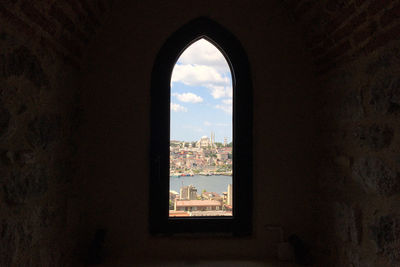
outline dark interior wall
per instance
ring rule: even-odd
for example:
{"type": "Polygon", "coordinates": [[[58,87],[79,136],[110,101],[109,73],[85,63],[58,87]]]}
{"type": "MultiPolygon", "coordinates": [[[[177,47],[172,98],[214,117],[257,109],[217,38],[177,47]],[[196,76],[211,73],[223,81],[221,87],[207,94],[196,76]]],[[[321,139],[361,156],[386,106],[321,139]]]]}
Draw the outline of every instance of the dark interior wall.
{"type": "Polygon", "coordinates": [[[84,48],[103,21],[105,12],[110,6],[103,1],[100,9],[97,1],[79,3],[75,1],[15,1],[0,1],[0,266],[64,266],[71,262],[76,237],[75,231],[79,216],[79,206],[74,206],[73,176],[77,166],[74,157],[77,145],[76,140],[80,117],[79,88],[79,75],[80,55],[84,52],[84,48]]]}
{"type": "Polygon", "coordinates": [[[399,266],[400,220],[400,190],[399,133],[400,83],[399,79],[400,61],[400,1],[357,1],[329,0],[327,1],[285,1],[303,32],[303,36],[312,57],[321,89],[316,96],[318,108],[316,114],[319,135],[315,143],[319,150],[318,171],[318,180],[320,211],[317,224],[321,227],[318,244],[325,257],[329,255],[340,266],[399,266]]]}
{"type": "Polygon", "coordinates": [[[400,237],[398,229],[399,222],[399,195],[400,191],[399,144],[399,94],[400,90],[399,77],[399,43],[393,43],[386,47],[350,63],[345,64],[324,78],[325,90],[321,94],[318,102],[321,106],[319,114],[320,120],[319,127],[321,131],[319,147],[321,151],[319,178],[321,213],[319,225],[326,229],[321,240],[321,246],[325,246],[341,264],[354,264],[354,266],[397,266],[400,261],[398,242],[400,237]]]}
{"type": "Polygon", "coordinates": [[[313,250],[330,264],[361,266],[397,266],[400,261],[399,136],[400,4],[398,0],[322,0],[246,1],[160,1],[117,1],[111,17],[101,33],[91,40],[108,16],[112,1],[102,0],[5,0],[0,5],[0,266],[51,266],[76,265],[84,259],[96,229],[106,228],[106,261],[110,266],[154,259],[232,259],[236,258],[267,259],[276,256],[277,234],[266,230],[265,225],[281,225],[287,234],[296,233],[314,245],[313,250]],[[148,235],[148,172],[150,73],[156,54],[167,37],[191,19],[204,15],[209,16],[232,32],[242,43],[249,57],[254,88],[254,234],[246,238],[208,237],[183,237],[155,238],[148,235]]]}
{"type": "Polygon", "coordinates": [[[52,61],[51,55],[43,56],[49,52],[37,46],[29,45],[12,31],[2,32],[0,43],[1,56],[0,69],[1,104],[0,113],[1,152],[0,168],[1,184],[0,227],[1,237],[0,248],[1,252],[0,265],[5,266],[27,266],[34,263],[53,264],[65,261],[62,257],[62,252],[67,244],[59,242],[59,238],[65,237],[65,225],[68,194],[71,179],[73,163],[70,157],[74,154],[74,138],[72,132],[76,125],[75,113],[77,105],[74,96],[76,92],[68,89],[76,87],[76,70],[63,64],[60,60],[52,61]]]}
{"type": "Polygon", "coordinates": [[[309,242],[313,241],[314,215],[313,210],[316,161],[312,144],[315,136],[313,119],[315,89],[309,61],[306,57],[297,30],[279,1],[259,1],[243,2],[221,1],[189,1],[182,4],[178,1],[119,1],[114,7],[111,21],[91,45],[83,75],[82,103],[84,107],[84,122],[79,154],[82,165],[77,179],[86,213],[82,229],[82,244],[93,235],[94,229],[105,228],[107,232],[106,244],[109,255],[107,262],[111,265],[120,262],[130,263],[140,261],[159,259],[267,259],[276,256],[277,233],[266,230],[266,225],[281,225],[287,234],[296,233],[309,242]],[[254,90],[254,232],[251,237],[239,238],[215,237],[151,237],[148,231],[149,125],[151,70],[157,53],[168,36],[190,20],[203,15],[208,16],[228,29],[241,41],[250,60],[254,90]]]}

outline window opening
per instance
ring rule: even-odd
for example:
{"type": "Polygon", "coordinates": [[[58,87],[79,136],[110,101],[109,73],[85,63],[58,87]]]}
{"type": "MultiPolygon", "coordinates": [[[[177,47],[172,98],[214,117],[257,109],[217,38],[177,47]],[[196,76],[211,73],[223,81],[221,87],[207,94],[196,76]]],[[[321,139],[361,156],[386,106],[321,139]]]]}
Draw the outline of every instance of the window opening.
{"type": "MultiPolygon", "coordinates": [[[[161,47],[154,62],[151,79],[151,115],[149,201],[149,230],[153,234],[198,233],[202,232],[215,233],[231,233],[237,235],[246,235],[251,234],[252,204],[252,88],[249,65],[246,53],[238,39],[222,26],[208,18],[203,17],[194,20],[184,25],[169,37],[161,47]],[[181,215],[170,216],[171,205],[170,198],[170,176],[176,169],[170,169],[171,151],[172,140],[178,141],[191,141],[193,146],[204,136],[208,137],[204,140],[204,144],[223,143],[232,143],[232,172],[230,189],[226,189],[227,193],[232,191],[232,214],[228,216],[221,216],[210,212],[227,211],[225,206],[208,206],[204,208],[196,205],[182,207],[181,215]],[[224,89],[213,84],[202,86],[210,101],[221,101],[217,102],[206,102],[206,95],[200,96],[198,92],[186,90],[178,91],[171,90],[171,86],[179,85],[174,68],[190,45],[207,41],[217,48],[217,52],[222,53],[229,65],[230,73],[221,75],[222,79],[230,80],[231,90],[225,81],[224,89]],[[174,134],[174,121],[178,121],[174,116],[189,112],[188,99],[196,104],[210,104],[209,109],[222,109],[222,103],[227,111],[231,110],[231,116],[226,119],[231,122],[231,136],[227,133],[220,133],[215,129],[205,129],[206,133],[199,135],[200,139],[196,140],[187,140],[174,134]],[[200,211],[205,212],[208,208],[209,216],[188,216],[200,211]],[[217,97],[220,93],[220,98],[214,98],[212,92],[217,97]],[[174,113],[171,109],[182,111],[174,113]]],[[[203,189],[210,191],[217,191],[211,189],[198,187],[194,188],[189,188],[182,194],[190,198],[190,192],[197,190],[197,197],[203,189]]],[[[208,119],[199,121],[202,126],[219,122],[208,119]]],[[[196,117],[207,113],[198,111],[196,117]]],[[[190,186],[191,182],[184,182],[184,186],[190,186]]],[[[196,120],[192,118],[192,125],[196,125],[196,120]]],[[[220,160],[227,155],[220,155],[220,160]]],[[[185,143],[184,147],[190,145],[185,143]]]]}
{"type": "Polygon", "coordinates": [[[204,216],[232,216],[233,197],[232,182],[232,164],[233,160],[232,153],[232,110],[233,96],[232,77],[229,65],[221,51],[208,40],[201,38],[190,45],[183,51],[174,67],[171,78],[170,111],[170,170],[169,217],[204,216]]]}

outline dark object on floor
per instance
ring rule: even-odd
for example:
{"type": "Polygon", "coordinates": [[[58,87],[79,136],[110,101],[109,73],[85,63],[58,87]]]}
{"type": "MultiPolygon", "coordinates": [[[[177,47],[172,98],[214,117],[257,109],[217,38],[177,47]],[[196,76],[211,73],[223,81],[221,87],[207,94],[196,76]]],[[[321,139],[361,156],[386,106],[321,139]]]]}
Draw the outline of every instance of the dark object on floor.
{"type": "Polygon", "coordinates": [[[313,260],[310,251],[310,247],[302,240],[296,235],[292,235],[288,238],[288,242],[292,245],[294,252],[295,262],[296,264],[308,266],[313,264],[313,260]]]}
{"type": "Polygon", "coordinates": [[[87,262],[87,264],[94,265],[103,263],[104,257],[104,243],[105,239],[106,231],[105,229],[97,229],[94,238],[89,248],[87,262]]]}

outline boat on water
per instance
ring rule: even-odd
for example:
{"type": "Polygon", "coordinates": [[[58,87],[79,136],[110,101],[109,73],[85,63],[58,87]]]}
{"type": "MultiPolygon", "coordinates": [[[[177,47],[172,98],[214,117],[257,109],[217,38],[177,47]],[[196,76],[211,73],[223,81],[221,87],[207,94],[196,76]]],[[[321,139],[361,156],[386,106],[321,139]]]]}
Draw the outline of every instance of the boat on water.
{"type": "Polygon", "coordinates": [[[182,177],[186,177],[190,176],[191,177],[195,175],[191,173],[170,173],[170,177],[178,178],[182,177]]]}

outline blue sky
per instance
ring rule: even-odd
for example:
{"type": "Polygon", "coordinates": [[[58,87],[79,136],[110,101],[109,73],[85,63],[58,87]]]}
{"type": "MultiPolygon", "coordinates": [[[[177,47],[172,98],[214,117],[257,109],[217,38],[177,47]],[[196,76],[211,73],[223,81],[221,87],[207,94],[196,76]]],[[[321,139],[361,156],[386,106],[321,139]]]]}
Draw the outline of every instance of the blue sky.
{"type": "Polygon", "coordinates": [[[205,39],[200,39],[187,48],[182,54],[178,60],[174,68],[171,79],[171,140],[190,141],[197,141],[203,136],[209,136],[212,130],[215,134],[215,138],[217,142],[223,142],[225,136],[230,143],[232,139],[232,78],[228,64],[220,51],[213,45],[205,39]]]}

